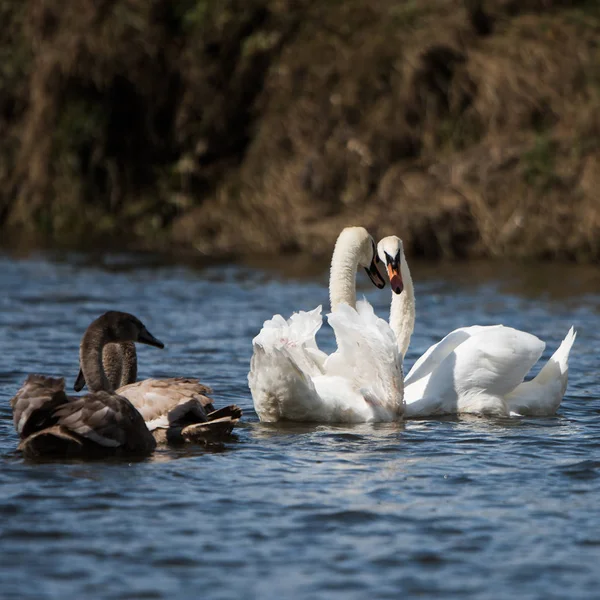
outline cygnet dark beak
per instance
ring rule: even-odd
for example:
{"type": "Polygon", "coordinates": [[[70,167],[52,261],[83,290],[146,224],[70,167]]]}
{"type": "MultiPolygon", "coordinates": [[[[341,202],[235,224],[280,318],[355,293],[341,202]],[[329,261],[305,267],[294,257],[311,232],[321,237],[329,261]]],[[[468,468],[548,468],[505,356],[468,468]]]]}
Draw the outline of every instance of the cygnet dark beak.
{"type": "Polygon", "coordinates": [[[152,346],[163,349],[164,348],[164,344],[156,338],[144,327],[139,333],[137,341],[140,343],[146,344],[152,346]]]}
{"type": "Polygon", "coordinates": [[[77,392],[81,391],[84,387],[85,387],[86,383],[82,370],[80,368],[78,375],[74,384],[74,390],[77,392]]]}

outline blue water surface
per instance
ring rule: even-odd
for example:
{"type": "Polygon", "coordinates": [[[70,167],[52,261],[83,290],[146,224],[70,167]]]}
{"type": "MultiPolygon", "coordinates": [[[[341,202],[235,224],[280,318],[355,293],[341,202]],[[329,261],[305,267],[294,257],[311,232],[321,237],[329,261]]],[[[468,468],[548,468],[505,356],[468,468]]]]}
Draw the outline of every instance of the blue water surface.
{"type": "MultiPolygon", "coordinates": [[[[158,263],[130,255],[110,255],[99,260],[79,255],[22,258],[0,257],[0,596],[7,599],[84,598],[128,599],[197,598],[384,599],[388,598],[533,599],[596,598],[600,585],[600,389],[598,373],[600,274],[597,270],[553,265],[532,268],[496,265],[417,266],[414,270],[418,307],[417,324],[407,359],[408,367],[430,345],[456,326],[501,323],[528,330],[547,342],[545,361],[574,323],[579,331],[571,356],[569,388],[557,416],[550,418],[451,418],[356,426],[261,425],[255,415],[246,381],[253,339],[266,317],[327,304],[327,266],[302,275],[283,268],[214,265],[201,268],[158,263]],[[33,463],[19,456],[9,401],[30,371],[65,377],[70,387],[78,371],[78,341],[89,322],[107,309],[126,310],[139,316],[168,349],[139,348],[140,377],[194,375],[213,387],[217,405],[235,402],[245,409],[237,437],[220,450],[162,448],[148,460],[132,463],[120,461],[33,463]]],[[[387,315],[391,290],[376,290],[359,274],[359,286],[382,317],[387,315]]],[[[334,342],[325,325],[319,335],[321,347],[331,350],[334,342]]]]}

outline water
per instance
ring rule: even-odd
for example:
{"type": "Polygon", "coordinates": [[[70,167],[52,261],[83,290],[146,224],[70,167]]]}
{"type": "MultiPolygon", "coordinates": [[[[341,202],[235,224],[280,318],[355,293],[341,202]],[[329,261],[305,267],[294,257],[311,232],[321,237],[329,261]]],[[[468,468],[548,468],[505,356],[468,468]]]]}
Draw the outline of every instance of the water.
{"type": "MultiPolygon", "coordinates": [[[[531,331],[547,341],[546,360],[573,323],[580,329],[572,354],[568,392],[556,418],[514,419],[453,418],[361,426],[260,425],[254,412],[246,381],[252,338],[270,315],[327,304],[326,270],[318,266],[307,275],[295,273],[291,262],[263,270],[257,266],[196,268],[157,264],[142,257],[113,256],[100,261],[70,255],[59,260],[0,258],[0,564],[1,598],[344,598],[470,598],[595,598],[600,580],[600,395],[597,354],[600,345],[599,270],[552,265],[528,269],[486,265],[428,266],[414,269],[419,314],[407,364],[441,336],[459,325],[502,322],[531,331]],[[140,347],[140,376],[197,375],[213,386],[218,405],[237,402],[246,412],[236,439],[218,453],[195,448],[161,450],[143,462],[31,463],[18,456],[8,401],[30,371],[66,376],[71,386],[76,375],[78,339],[89,322],[109,307],[134,312],[167,346],[167,351],[140,347]]],[[[361,287],[381,315],[386,315],[390,290],[378,291],[360,277],[361,287]]],[[[319,344],[330,350],[333,340],[323,330],[319,344]]]]}

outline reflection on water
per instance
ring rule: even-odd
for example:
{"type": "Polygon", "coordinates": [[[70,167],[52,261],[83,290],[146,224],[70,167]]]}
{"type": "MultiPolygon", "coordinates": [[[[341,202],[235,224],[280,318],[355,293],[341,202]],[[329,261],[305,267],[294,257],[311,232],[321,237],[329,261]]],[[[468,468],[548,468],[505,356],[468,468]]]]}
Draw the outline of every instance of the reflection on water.
{"type": "MultiPolygon", "coordinates": [[[[557,417],[540,419],[491,419],[468,417],[340,427],[309,424],[265,425],[256,420],[246,382],[252,339],[266,317],[327,304],[327,265],[306,259],[254,261],[237,268],[198,259],[179,264],[150,255],[64,255],[0,258],[0,454],[0,541],[2,598],[167,598],[187,596],[217,598],[263,597],[394,598],[401,596],[476,598],[546,598],[568,589],[569,598],[594,598],[600,579],[596,568],[600,534],[600,440],[600,390],[598,380],[600,270],[581,266],[468,263],[411,264],[416,283],[417,324],[407,359],[408,367],[429,345],[457,326],[501,322],[533,332],[548,343],[542,362],[553,352],[573,323],[580,329],[571,357],[569,390],[557,417]],[[8,400],[30,371],[65,376],[70,387],[76,375],[79,337],[89,322],[109,307],[135,313],[167,344],[166,350],[140,347],[140,376],[197,375],[214,388],[219,404],[236,402],[246,413],[236,438],[222,448],[163,448],[144,461],[27,462],[18,455],[8,400]]],[[[388,313],[390,290],[378,291],[360,276],[359,286],[383,317],[388,313]]],[[[325,350],[333,349],[333,337],[324,326],[318,341],[325,350]]]]}

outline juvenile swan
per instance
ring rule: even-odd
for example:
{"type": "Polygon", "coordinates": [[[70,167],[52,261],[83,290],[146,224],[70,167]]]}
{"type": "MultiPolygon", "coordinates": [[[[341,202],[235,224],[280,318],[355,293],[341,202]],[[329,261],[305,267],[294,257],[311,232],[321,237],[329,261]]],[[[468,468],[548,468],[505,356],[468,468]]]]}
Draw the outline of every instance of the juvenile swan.
{"type": "MultiPolygon", "coordinates": [[[[513,414],[535,416],[553,415],[559,407],[567,386],[569,353],[577,335],[572,327],[559,347],[535,378],[525,383],[524,378],[541,356],[545,348],[545,343],[532,334],[501,325],[464,327],[454,330],[427,350],[415,363],[405,379],[405,418],[444,414],[461,413],[500,415],[513,414]]],[[[385,264],[393,292],[390,314],[390,325],[396,337],[400,353],[404,356],[408,348],[415,321],[415,294],[409,268],[404,255],[402,240],[395,236],[389,236],[380,241],[377,249],[380,260],[385,264]]]]}
{"type": "Polygon", "coordinates": [[[330,357],[317,348],[315,336],[322,324],[320,305],[312,311],[294,313],[287,322],[280,314],[267,321],[253,341],[253,353],[248,379],[256,411],[262,422],[295,421],[334,423],[382,422],[401,419],[403,411],[403,390],[401,361],[392,330],[385,321],[377,317],[367,300],[355,303],[356,272],[359,266],[364,267],[375,285],[383,287],[384,281],[377,268],[377,257],[373,240],[363,227],[351,227],[343,230],[337,240],[332,258],[330,277],[330,296],[332,311],[328,316],[328,321],[334,331],[338,348],[330,357]]]}
{"type": "MultiPolygon", "coordinates": [[[[221,440],[229,436],[242,415],[241,409],[234,404],[216,411],[208,394],[212,393],[210,388],[201,384],[198,379],[181,377],[160,379],[148,379],[137,382],[137,355],[134,343],[123,342],[104,346],[102,357],[105,374],[112,389],[117,388],[115,392],[127,398],[142,415],[149,430],[152,431],[157,441],[207,443],[221,440]]],[[[77,392],[85,386],[85,379],[80,369],[74,388],[77,392]]],[[[107,326],[107,322],[100,322],[97,326],[107,326]]]]}
{"type": "Polygon", "coordinates": [[[86,331],[80,344],[80,356],[83,372],[89,385],[90,393],[81,397],[70,397],[65,394],[64,379],[47,377],[42,375],[30,375],[11,401],[15,427],[21,439],[18,449],[31,456],[149,455],[157,444],[147,428],[141,415],[127,399],[115,393],[107,381],[102,364],[102,350],[105,344],[123,341],[135,341],[163,348],[163,344],[151,335],[141,321],[131,314],[111,312],[102,316],[97,321],[107,321],[110,325],[104,328],[99,337],[93,323],[86,331]]]}

